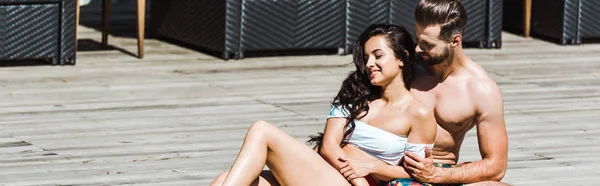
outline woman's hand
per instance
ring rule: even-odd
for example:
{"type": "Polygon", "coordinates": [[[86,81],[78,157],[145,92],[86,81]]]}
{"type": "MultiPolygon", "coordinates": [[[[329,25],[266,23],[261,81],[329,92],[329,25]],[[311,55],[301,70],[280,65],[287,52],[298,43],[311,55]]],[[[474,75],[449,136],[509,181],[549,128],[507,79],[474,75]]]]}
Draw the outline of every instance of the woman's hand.
{"type": "Polygon", "coordinates": [[[337,168],[341,174],[349,181],[353,180],[357,178],[363,178],[372,173],[375,172],[375,164],[373,160],[361,159],[351,159],[344,157],[339,157],[338,160],[343,163],[340,163],[337,168]]]}

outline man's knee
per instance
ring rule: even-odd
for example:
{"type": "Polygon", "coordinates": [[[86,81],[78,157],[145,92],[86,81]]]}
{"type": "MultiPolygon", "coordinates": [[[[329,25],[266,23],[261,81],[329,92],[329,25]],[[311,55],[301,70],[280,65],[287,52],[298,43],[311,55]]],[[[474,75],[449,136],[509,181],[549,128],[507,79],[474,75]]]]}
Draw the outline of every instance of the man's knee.
{"type": "Polygon", "coordinates": [[[225,171],[227,172],[223,172],[218,175],[213,181],[210,185],[211,186],[221,186],[225,180],[229,172],[230,171],[225,171]]]}

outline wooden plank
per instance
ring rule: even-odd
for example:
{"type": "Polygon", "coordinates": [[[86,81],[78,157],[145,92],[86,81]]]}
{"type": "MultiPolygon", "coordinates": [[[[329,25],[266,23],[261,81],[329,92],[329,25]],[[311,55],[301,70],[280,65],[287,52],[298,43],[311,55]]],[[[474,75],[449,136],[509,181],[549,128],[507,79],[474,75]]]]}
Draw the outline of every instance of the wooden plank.
{"type": "MultiPolygon", "coordinates": [[[[0,68],[0,145],[0,184],[13,185],[208,185],[217,174],[228,169],[238,152],[248,127],[256,120],[267,120],[302,142],[323,129],[330,103],[340,87],[340,83],[352,68],[350,55],[258,57],[227,61],[192,50],[150,38],[145,41],[145,58],[140,60],[128,53],[135,53],[137,46],[135,34],[135,5],[114,6],[109,38],[112,49],[99,51],[100,35],[100,10],[92,7],[82,8],[82,25],[78,29],[78,37],[86,50],[77,52],[77,65],[0,68]]],[[[600,149],[597,145],[600,138],[600,75],[597,71],[600,67],[600,44],[561,46],[534,39],[503,33],[503,48],[494,50],[469,48],[464,50],[468,56],[484,67],[501,88],[504,98],[507,130],[509,137],[509,159],[507,172],[503,181],[515,185],[553,185],[557,183],[584,184],[597,183],[600,149]]],[[[475,130],[473,130],[467,133],[461,149],[460,161],[475,161],[480,158],[475,130]]]]}

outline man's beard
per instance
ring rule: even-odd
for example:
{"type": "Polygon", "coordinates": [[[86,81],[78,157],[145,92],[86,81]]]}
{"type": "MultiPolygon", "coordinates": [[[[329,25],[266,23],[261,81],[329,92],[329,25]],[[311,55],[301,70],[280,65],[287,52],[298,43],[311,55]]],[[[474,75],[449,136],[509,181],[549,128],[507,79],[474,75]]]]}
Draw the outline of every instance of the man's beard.
{"type": "Polygon", "coordinates": [[[441,55],[436,56],[432,56],[426,53],[429,57],[429,59],[422,59],[422,58],[419,54],[417,58],[418,63],[428,66],[436,65],[441,63],[445,60],[450,56],[450,52],[448,47],[445,47],[441,55]]]}

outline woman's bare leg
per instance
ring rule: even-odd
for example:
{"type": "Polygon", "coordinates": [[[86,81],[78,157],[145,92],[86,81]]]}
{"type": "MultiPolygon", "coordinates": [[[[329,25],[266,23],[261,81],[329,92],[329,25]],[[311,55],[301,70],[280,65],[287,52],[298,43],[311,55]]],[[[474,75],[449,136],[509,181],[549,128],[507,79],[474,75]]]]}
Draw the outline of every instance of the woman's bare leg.
{"type": "Polygon", "coordinates": [[[482,181],[484,182],[480,182],[468,184],[465,185],[474,186],[511,186],[508,184],[496,181],[482,181]]]}
{"type": "MultiPolygon", "coordinates": [[[[280,186],[279,184],[270,170],[263,170],[259,177],[254,180],[250,186],[280,186]]],[[[211,186],[222,186],[225,179],[229,173],[230,172],[223,172],[216,177],[210,185],[211,186]]]]}
{"type": "Polygon", "coordinates": [[[259,175],[266,163],[281,185],[322,185],[326,186],[335,185],[350,185],[338,171],[332,167],[317,153],[303,143],[285,133],[269,123],[262,121],[258,121],[253,124],[248,131],[241,150],[223,184],[225,186],[250,185],[259,175]]]}

